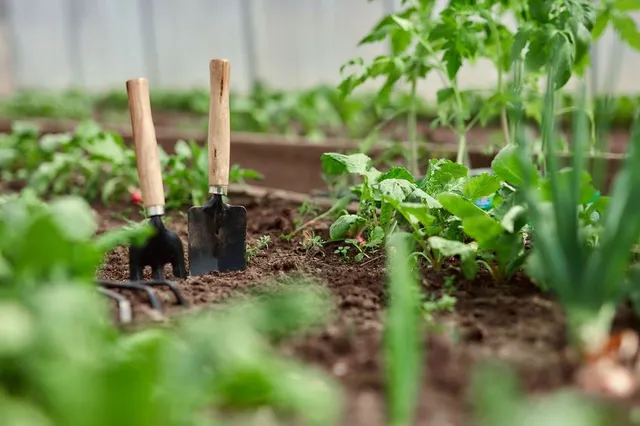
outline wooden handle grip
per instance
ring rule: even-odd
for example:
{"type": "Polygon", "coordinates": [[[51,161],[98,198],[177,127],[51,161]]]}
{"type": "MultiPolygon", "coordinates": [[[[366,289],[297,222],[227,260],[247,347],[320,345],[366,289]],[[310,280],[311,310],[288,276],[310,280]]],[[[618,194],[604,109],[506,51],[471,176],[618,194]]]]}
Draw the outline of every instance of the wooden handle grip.
{"type": "Polygon", "coordinates": [[[127,80],[126,84],[133,136],[135,147],[137,167],[143,201],[146,208],[157,206],[164,206],[165,202],[157,142],[151,111],[148,80],[144,78],[127,80]]]}
{"type": "Polygon", "coordinates": [[[225,59],[213,59],[210,63],[210,103],[208,129],[209,175],[210,192],[216,193],[225,192],[229,181],[230,147],[230,119],[229,96],[230,72],[230,62],[225,59]]]}

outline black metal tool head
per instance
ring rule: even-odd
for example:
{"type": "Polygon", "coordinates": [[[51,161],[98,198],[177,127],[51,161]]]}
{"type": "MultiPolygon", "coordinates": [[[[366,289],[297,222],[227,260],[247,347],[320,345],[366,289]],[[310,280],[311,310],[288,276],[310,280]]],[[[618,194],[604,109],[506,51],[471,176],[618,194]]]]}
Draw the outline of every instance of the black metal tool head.
{"type": "Polygon", "coordinates": [[[187,273],[184,258],[184,251],[182,243],[177,233],[168,230],[164,225],[161,214],[150,217],[150,223],[154,227],[155,231],[154,235],[142,246],[130,246],[129,251],[130,281],[138,281],[142,280],[144,268],[149,265],[152,269],[152,276],[154,280],[164,280],[164,265],[171,264],[174,277],[181,278],[187,278],[187,273]]]}
{"type": "Polygon", "coordinates": [[[245,255],[246,247],[246,209],[242,206],[236,206],[225,204],[221,195],[215,194],[203,207],[191,207],[188,211],[189,274],[193,276],[203,275],[215,271],[224,272],[242,270],[246,267],[245,255]]]}

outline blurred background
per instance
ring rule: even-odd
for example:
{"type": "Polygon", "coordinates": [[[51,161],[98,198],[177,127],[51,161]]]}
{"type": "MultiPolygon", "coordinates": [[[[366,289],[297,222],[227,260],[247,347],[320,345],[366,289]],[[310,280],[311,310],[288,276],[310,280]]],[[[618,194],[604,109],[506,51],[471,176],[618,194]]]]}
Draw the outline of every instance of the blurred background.
{"type": "MultiPolygon", "coordinates": [[[[24,89],[60,90],[78,88],[93,92],[124,89],[124,82],[131,77],[148,77],[153,89],[177,89],[206,88],[208,84],[208,61],[215,57],[225,57],[232,62],[232,88],[238,94],[248,92],[256,80],[274,89],[285,90],[303,89],[321,84],[337,84],[340,80],[340,66],[355,55],[370,58],[385,52],[385,44],[358,48],[357,43],[383,15],[399,8],[399,0],[65,0],[0,0],[0,97],[24,89]]],[[[606,90],[618,93],[640,93],[640,79],[636,73],[640,65],[640,54],[621,44],[610,29],[596,46],[593,55],[594,71],[590,77],[592,86],[613,76],[614,86],[606,90]]],[[[491,86],[496,78],[490,64],[480,62],[463,70],[460,80],[463,86],[491,86]]],[[[436,77],[423,83],[419,91],[424,98],[434,98],[440,84],[436,77]]],[[[640,24],[640,13],[633,16],[640,24]]]]}

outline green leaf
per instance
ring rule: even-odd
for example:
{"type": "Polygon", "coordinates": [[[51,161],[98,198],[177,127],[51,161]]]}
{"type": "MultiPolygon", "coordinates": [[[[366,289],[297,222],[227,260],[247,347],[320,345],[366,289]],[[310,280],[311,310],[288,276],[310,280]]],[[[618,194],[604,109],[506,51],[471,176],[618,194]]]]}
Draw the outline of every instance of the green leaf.
{"type": "Polygon", "coordinates": [[[615,0],[613,7],[616,11],[625,12],[640,11],[640,0],[615,0]]]}
{"type": "Polygon", "coordinates": [[[177,156],[182,158],[183,159],[191,159],[192,157],[192,152],[188,144],[183,140],[178,140],[175,145],[174,149],[177,156]]]}
{"type": "Polygon", "coordinates": [[[555,45],[555,52],[556,56],[551,58],[553,62],[555,59],[554,78],[555,88],[557,90],[565,86],[571,77],[574,63],[576,58],[575,56],[576,52],[574,48],[564,35],[558,32],[552,41],[555,45]]]}
{"type": "Polygon", "coordinates": [[[418,202],[427,205],[431,209],[442,208],[442,205],[433,197],[417,187],[406,199],[406,201],[411,202],[418,202]]]}
{"type": "Polygon", "coordinates": [[[389,197],[385,197],[386,200],[393,205],[398,212],[411,224],[415,226],[420,224],[426,227],[430,225],[435,221],[435,217],[429,214],[429,207],[423,204],[404,202],[399,203],[389,197]]]}
{"type": "Polygon", "coordinates": [[[467,279],[473,279],[477,273],[478,269],[478,265],[476,261],[476,251],[470,245],[457,241],[450,240],[437,236],[433,236],[428,239],[428,243],[432,249],[437,250],[441,255],[446,257],[459,256],[463,272],[467,279]]]}
{"type": "Polygon", "coordinates": [[[461,219],[464,232],[468,235],[476,240],[481,247],[491,242],[505,232],[502,225],[496,221],[480,208],[470,201],[457,194],[449,192],[445,192],[438,196],[438,201],[442,204],[444,209],[461,219]]]}
{"type": "Polygon", "coordinates": [[[526,217],[526,210],[523,206],[519,205],[513,205],[507,212],[501,220],[501,224],[509,233],[513,233],[517,231],[523,227],[525,223],[524,221],[526,217]]]}
{"type": "Polygon", "coordinates": [[[431,159],[429,163],[429,167],[423,181],[419,184],[419,188],[433,196],[437,196],[440,192],[451,189],[456,186],[459,181],[467,177],[469,172],[467,167],[463,165],[447,159],[431,159]]]}
{"type": "Polygon", "coordinates": [[[113,164],[120,164],[124,162],[125,156],[123,147],[117,143],[113,135],[104,133],[99,137],[92,139],[90,143],[87,144],[86,149],[92,155],[96,157],[110,162],[113,164]]]}
{"type": "Polygon", "coordinates": [[[528,27],[521,27],[515,35],[513,43],[511,47],[511,62],[515,61],[521,58],[522,52],[527,44],[531,31],[528,27]]]}
{"type": "Polygon", "coordinates": [[[339,217],[330,227],[330,240],[335,241],[342,240],[346,238],[355,236],[362,228],[366,223],[366,219],[356,214],[347,214],[339,217]]]}
{"type": "Polygon", "coordinates": [[[611,14],[607,11],[605,11],[597,16],[596,21],[593,28],[591,32],[593,40],[598,40],[604,32],[605,28],[606,29],[611,18],[611,14]]]}
{"type": "MultiPolygon", "coordinates": [[[[519,159],[518,148],[514,145],[507,145],[499,151],[492,161],[491,167],[495,174],[502,180],[514,186],[519,187],[523,185],[523,171],[519,159]]],[[[538,176],[535,172],[532,175],[532,184],[537,185],[538,176]]]]}
{"type": "Polygon", "coordinates": [[[346,173],[358,174],[363,175],[371,165],[371,159],[367,155],[360,153],[348,155],[337,153],[323,153],[321,157],[322,167],[325,173],[332,175],[338,175],[346,173]]]}
{"type": "Polygon", "coordinates": [[[382,173],[376,181],[381,182],[387,179],[403,179],[413,183],[414,179],[412,175],[406,168],[402,167],[395,167],[391,168],[388,172],[382,173]]]}
{"type": "Polygon", "coordinates": [[[403,179],[397,179],[387,179],[379,183],[379,190],[382,195],[388,196],[400,202],[406,199],[416,188],[415,184],[403,179]]]}
{"type": "MultiPolygon", "coordinates": [[[[581,175],[580,184],[580,190],[578,202],[581,204],[586,204],[596,195],[597,191],[591,183],[592,179],[590,175],[587,171],[583,171],[581,175]]],[[[565,168],[557,172],[554,178],[559,188],[560,193],[569,193],[572,184],[573,172],[571,168],[565,168]]],[[[543,201],[552,201],[553,199],[550,179],[542,179],[540,183],[540,189],[543,201]]]]}
{"type": "Polygon", "coordinates": [[[98,228],[94,214],[88,203],[79,197],[66,196],[51,201],[49,205],[49,211],[52,218],[62,232],[64,232],[65,236],[71,240],[78,241],[86,240],[95,234],[98,228]]]}
{"type": "Polygon", "coordinates": [[[465,182],[463,186],[463,195],[468,198],[473,200],[493,194],[499,190],[501,185],[501,181],[497,176],[487,173],[483,173],[472,177],[465,182]]]}
{"type": "Polygon", "coordinates": [[[537,73],[546,65],[548,64],[549,58],[549,33],[539,30],[534,33],[530,34],[529,47],[525,59],[525,64],[527,72],[537,73]]]}
{"type": "Polygon", "coordinates": [[[452,80],[455,80],[458,72],[462,65],[462,57],[457,51],[453,49],[448,49],[443,56],[443,60],[445,61],[446,65],[447,76],[452,80]]]}
{"type": "Polygon", "coordinates": [[[636,22],[631,16],[619,14],[614,14],[612,17],[612,22],[615,29],[621,39],[634,49],[640,51],[640,33],[638,30],[636,22]]]}

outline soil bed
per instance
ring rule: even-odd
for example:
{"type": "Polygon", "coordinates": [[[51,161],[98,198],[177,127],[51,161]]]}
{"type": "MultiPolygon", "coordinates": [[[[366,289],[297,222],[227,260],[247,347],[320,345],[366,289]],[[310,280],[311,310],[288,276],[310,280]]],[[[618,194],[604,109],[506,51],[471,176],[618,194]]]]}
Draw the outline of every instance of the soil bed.
{"type": "MultiPolygon", "coordinates": [[[[195,306],[220,303],[268,280],[291,273],[306,274],[324,283],[330,290],[339,312],[324,329],[286,343],[281,350],[329,372],[343,385],[348,401],[343,424],[355,426],[375,426],[384,424],[384,374],[381,348],[382,314],[385,301],[385,261],[381,254],[374,254],[365,265],[344,260],[334,252],[335,247],[328,244],[323,253],[302,250],[299,237],[287,242],[279,236],[292,230],[297,204],[263,198],[259,199],[234,199],[232,203],[245,205],[248,212],[248,241],[252,246],[261,235],[271,235],[271,244],[251,261],[246,271],[227,274],[216,274],[177,281],[185,297],[195,306]]],[[[480,274],[473,282],[467,281],[453,270],[437,273],[426,268],[422,273],[424,293],[439,294],[445,284],[445,276],[456,274],[454,296],[457,300],[454,312],[438,315],[438,322],[448,332],[430,333],[426,350],[417,425],[473,425],[467,400],[471,369],[478,361],[498,359],[507,362],[516,369],[525,389],[530,393],[546,392],[571,385],[571,375],[576,365],[568,358],[563,315],[559,306],[540,291],[525,276],[519,276],[504,286],[497,286],[489,275],[480,274]]],[[[99,275],[103,279],[126,281],[128,277],[127,249],[121,248],[109,255],[99,275]]],[[[102,230],[124,223],[114,215],[114,209],[97,208],[102,230]]],[[[185,215],[173,214],[166,227],[179,233],[186,245],[187,222],[185,215]]],[[[137,302],[133,311],[137,321],[144,321],[146,313],[143,303],[137,302]]],[[[326,238],[328,229],[326,225],[316,228],[316,232],[326,238]]],[[[180,308],[165,309],[167,317],[180,308]]],[[[169,307],[171,298],[168,292],[164,306],[169,307]]],[[[126,214],[132,220],[140,217],[126,214]]]]}

